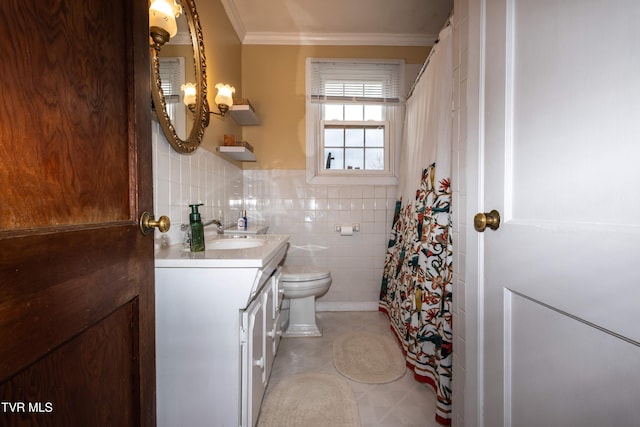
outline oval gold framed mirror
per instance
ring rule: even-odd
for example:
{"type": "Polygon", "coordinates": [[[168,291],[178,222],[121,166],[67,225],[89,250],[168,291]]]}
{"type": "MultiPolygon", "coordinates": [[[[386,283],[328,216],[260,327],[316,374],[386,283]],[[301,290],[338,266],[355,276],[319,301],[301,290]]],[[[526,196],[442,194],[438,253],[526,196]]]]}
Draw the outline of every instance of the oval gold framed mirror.
{"type": "Polygon", "coordinates": [[[160,126],[169,143],[177,152],[186,154],[194,152],[198,148],[202,141],[208,117],[206,71],[206,65],[202,32],[200,23],[194,0],[181,0],[182,14],[177,18],[178,27],[190,43],[190,47],[186,49],[182,43],[182,53],[175,53],[181,51],[179,37],[173,38],[164,44],[152,35],[150,39],[151,63],[151,88],[153,103],[160,126]],[[183,67],[184,71],[182,78],[185,83],[195,83],[195,102],[185,105],[180,83],[168,84],[166,65],[173,67],[172,63],[177,63],[176,67],[183,67]]]}

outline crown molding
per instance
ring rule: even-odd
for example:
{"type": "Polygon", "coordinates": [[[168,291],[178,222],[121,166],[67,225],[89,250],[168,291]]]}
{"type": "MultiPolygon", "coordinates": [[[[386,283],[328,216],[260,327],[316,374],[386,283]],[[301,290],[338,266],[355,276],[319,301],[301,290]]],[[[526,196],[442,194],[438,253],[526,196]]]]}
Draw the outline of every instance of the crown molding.
{"type": "Polygon", "coordinates": [[[243,23],[240,15],[236,7],[234,0],[221,0],[221,2],[229,20],[237,35],[241,43],[245,37],[247,33],[245,27],[243,23]]]}
{"type": "Polygon", "coordinates": [[[264,32],[248,32],[241,38],[242,44],[251,45],[362,45],[385,46],[432,46],[437,39],[438,35],[393,34],[371,33],[286,33],[264,32]]]}
{"type": "Polygon", "coordinates": [[[247,32],[240,15],[233,0],[221,0],[224,9],[241,43],[247,45],[358,45],[381,46],[432,46],[438,38],[438,34],[395,34],[373,33],[293,33],[271,32],[247,32]]]}

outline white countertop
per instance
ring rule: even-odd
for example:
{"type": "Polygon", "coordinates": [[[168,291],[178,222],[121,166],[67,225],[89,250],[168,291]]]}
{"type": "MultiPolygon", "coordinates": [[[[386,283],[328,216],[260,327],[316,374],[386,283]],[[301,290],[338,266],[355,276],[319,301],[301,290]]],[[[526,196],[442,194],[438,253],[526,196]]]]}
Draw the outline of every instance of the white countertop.
{"type": "Polygon", "coordinates": [[[272,258],[286,245],[289,239],[289,235],[261,234],[263,235],[240,236],[216,235],[212,238],[206,238],[205,245],[205,251],[199,252],[191,252],[187,246],[180,244],[158,247],[155,252],[155,268],[261,268],[267,265],[272,258]],[[267,240],[264,245],[255,247],[239,249],[208,249],[216,239],[258,239],[267,240]]]}

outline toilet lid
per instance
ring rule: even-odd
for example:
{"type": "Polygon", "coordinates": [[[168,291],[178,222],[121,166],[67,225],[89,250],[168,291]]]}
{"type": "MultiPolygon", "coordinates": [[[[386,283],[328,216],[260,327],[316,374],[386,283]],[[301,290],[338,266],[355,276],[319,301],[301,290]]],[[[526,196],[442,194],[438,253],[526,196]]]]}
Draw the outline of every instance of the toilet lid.
{"type": "Polygon", "coordinates": [[[327,278],[330,276],[330,272],[324,268],[315,266],[305,265],[307,266],[284,266],[281,270],[282,275],[281,278],[282,281],[295,282],[317,280],[327,278]]]}

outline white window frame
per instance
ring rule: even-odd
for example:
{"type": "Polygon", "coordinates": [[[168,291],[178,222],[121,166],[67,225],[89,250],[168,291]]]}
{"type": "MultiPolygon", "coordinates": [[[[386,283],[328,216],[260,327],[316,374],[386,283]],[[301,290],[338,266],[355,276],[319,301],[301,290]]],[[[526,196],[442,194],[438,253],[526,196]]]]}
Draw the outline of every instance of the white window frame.
{"type": "MultiPolygon", "coordinates": [[[[325,58],[306,58],[306,170],[307,182],[315,184],[382,185],[397,185],[397,180],[399,144],[401,140],[404,115],[404,96],[398,96],[395,103],[384,102],[385,116],[383,121],[360,121],[356,122],[342,121],[324,121],[322,115],[322,103],[312,98],[312,80],[313,64],[318,62],[375,63],[398,64],[398,85],[400,90],[404,89],[404,60],[335,59],[325,58]],[[385,170],[345,169],[325,169],[324,148],[324,126],[333,124],[346,125],[355,123],[367,126],[379,123],[385,125],[385,170]]],[[[352,101],[337,100],[333,102],[340,104],[352,102],[359,104],[363,104],[367,102],[360,99],[352,101]]]]}

